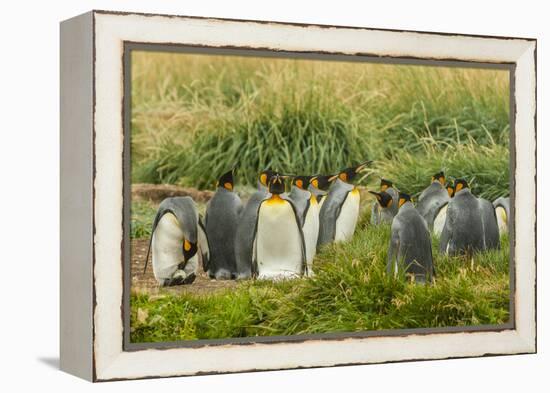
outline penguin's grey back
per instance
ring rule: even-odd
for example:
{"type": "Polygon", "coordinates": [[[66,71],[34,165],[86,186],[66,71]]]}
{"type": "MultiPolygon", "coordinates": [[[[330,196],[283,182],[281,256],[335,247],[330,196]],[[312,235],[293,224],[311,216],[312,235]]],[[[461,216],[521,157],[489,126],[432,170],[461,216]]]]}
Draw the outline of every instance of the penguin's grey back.
{"type": "Polygon", "coordinates": [[[448,253],[452,255],[469,251],[484,250],[484,233],[482,217],[482,213],[478,199],[471,193],[469,189],[464,189],[455,194],[448,204],[446,221],[441,235],[440,250],[443,253],[448,253]]]}
{"type": "Polygon", "coordinates": [[[211,275],[216,275],[216,278],[225,278],[227,279],[236,274],[235,248],[235,237],[239,215],[242,209],[242,204],[238,195],[222,187],[219,187],[207,206],[205,221],[206,233],[208,238],[210,249],[210,266],[209,271],[211,275]],[[216,272],[223,272],[223,277],[217,277],[216,272]]]}
{"type": "Polygon", "coordinates": [[[393,270],[394,264],[398,264],[402,268],[408,273],[413,273],[418,281],[429,281],[434,273],[434,269],[430,234],[426,223],[412,203],[407,201],[399,210],[392,223],[391,230],[391,238],[390,247],[388,253],[388,273],[393,270]]]}
{"type": "Polygon", "coordinates": [[[175,215],[182,231],[187,240],[193,243],[197,243],[197,237],[198,213],[196,205],[192,198],[188,196],[183,197],[170,197],[163,200],[159,206],[153,223],[152,234],[153,234],[160,220],[165,214],[169,212],[175,215]]]}
{"type": "Polygon", "coordinates": [[[422,192],[418,200],[417,209],[420,214],[425,220],[430,230],[433,229],[434,221],[439,211],[443,207],[449,202],[450,198],[446,189],[437,181],[435,181],[422,192]]]}
{"type": "Polygon", "coordinates": [[[482,213],[482,219],[485,244],[486,249],[496,249],[500,247],[500,238],[499,231],[496,214],[493,204],[489,201],[482,198],[478,198],[478,199],[482,213]]]}
{"type": "Polygon", "coordinates": [[[319,233],[318,242],[318,247],[322,245],[334,241],[336,230],[336,221],[340,213],[343,204],[347,197],[349,192],[353,190],[354,186],[337,179],[331,188],[321,208],[320,213],[319,233]]]}
{"type": "Polygon", "coordinates": [[[255,238],[258,210],[262,202],[270,195],[265,188],[256,192],[252,195],[239,215],[235,240],[235,256],[236,262],[237,278],[247,278],[251,276],[252,272],[253,244],[255,238]]]}

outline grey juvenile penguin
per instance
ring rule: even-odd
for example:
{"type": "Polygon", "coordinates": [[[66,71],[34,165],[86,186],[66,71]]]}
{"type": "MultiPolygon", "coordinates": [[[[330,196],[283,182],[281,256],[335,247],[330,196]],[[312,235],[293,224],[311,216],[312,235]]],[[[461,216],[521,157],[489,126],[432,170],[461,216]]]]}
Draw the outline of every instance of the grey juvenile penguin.
{"type": "Polygon", "coordinates": [[[441,236],[440,247],[440,252],[452,255],[467,253],[484,250],[491,248],[498,247],[494,239],[494,229],[496,226],[496,218],[493,211],[491,215],[487,204],[473,195],[470,191],[468,184],[464,179],[456,179],[454,186],[454,196],[448,204],[446,220],[441,236]]]}
{"type": "Polygon", "coordinates": [[[398,271],[403,270],[408,274],[413,274],[416,282],[430,282],[435,274],[432,253],[431,240],[428,228],[426,223],[414,206],[409,195],[399,192],[399,210],[397,214],[394,218],[391,227],[391,236],[388,254],[388,259],[387,268],[388,274],[397,274],[398,271]]]}
{"type": "Polygon", "coordinates": [[[368,191],[378,199],[373,204],[371,211],[371,224],[377,225],[383,223],[391,223],[398,210],[398,190],[393,187],[393,183],[390,181],[385,179],[381,179],[380,186],[380,192],[368,191]],[[388,195],[382,195],[382,193],[386,193],[388,195]]]}
{"type": "Polygon", "coordinates": [[[201,256],[203,267],[207,268],[209,261],[209,252],[208,241],[195,204],[191,197],[173,197],[163,200],[159,207],[153,222],[151,236],[146,258],[144,272],[146,270],[150,252],[152,248],[152,257],[153,271],[156,279],[161,286],[171,286],[191,283],[195,280],[199,264],[199,255],[201,256]]]}
{"type": "Polygon", "coordinates": [[[500,235],[508,233],[508,222],[510,215],[510,197],[498,197],[493,203],[495,210],[496,217],[500,235]]]}
{"type": "Polygon", "coordinates": [[[205,220],[206,233],[209,241],[210,249],[210,263],[208,271],[208,275],[212,278],[221,279],[234,279],[237,275],[237,271],[235,257],[235,237],[239,215],[242,209],[242,204],[238,195],[233,192],[234,185],[233,176],[233,170],[231,170],[221,176],[218,181],[216,192],[207,205],[205,220]]]}
{"type": "Polygon", "coordinates": [[[271,177],[276,173],[270,170],[265,170],[260,173],[258,183],[258,190],[252,195],[239,215],[235,240],[235,252],[237,275],[237,279],[251,278],[252,273],[252,267],[253,245],[256,229],[256,225],[259,206],[269,195],[267,188],[271,177]]]}
{"type": "Polygon", "coordinates": [[[437,223],[444,223],[447,208],[446,206],[450,199],[449,195],[445,187],[445,176],[443,172],[440,172],[432,176],[432,183],[425,189],[424,189],[419,197],[417,205],[417,209],[420,214],[425,220],[429,229],[434,231],[439,236],[443,227],[434,228],[434,223],[437,219],[437,223]]]}
{"type": "Polygon", "coordinates": [[[348,240],[353,236],[359,215],[360,199],[360,194],[358,189],[351,183],[358,173],[364,169],[371,161],[368,161],[357,166],[344,169],[337,175],[332,178],[337,178],[321,208],[319,218],[320,223],[319,234],[317,245],[318,247],[324,244],[334,241],[343,241],[348,240]]]}

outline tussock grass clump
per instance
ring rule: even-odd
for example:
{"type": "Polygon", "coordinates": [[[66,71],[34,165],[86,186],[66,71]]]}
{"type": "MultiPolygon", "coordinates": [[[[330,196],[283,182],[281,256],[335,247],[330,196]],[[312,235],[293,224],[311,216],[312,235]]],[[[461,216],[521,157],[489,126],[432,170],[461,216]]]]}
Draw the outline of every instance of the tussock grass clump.
{"type": "Polygon", "coordinates": [[[426,141],[433,142],[436,153],[442,156],[448,145],[468,145],[472,140],[488,149],[507,148],[509,116],[509,76],[508,71],[340,62],[152,53],[135,51],[132,62],[132,174],[134,182],[171,183],[212,188],[218,176],[236,164],[239,184],[254,185],[258,171],[269,167],[293,173],[311,174],[321,172],[332,172],[367,158],[379,161],[394,161],[404,154],[425,155],[426,141]]]}
{"type": "Polygon", "coordinates": [[[411,283],[402,275],[396,278],[386,275],[385,269],[390,230],[389,226],[373,227],[365,225],[358,232],[351,242],[325,246],[314,262],[316,275],[312,278],[278,282],[260,281],[241,282],[236,289],[204,296],[189,294],[163,296],[152,299],[143,294],[132,294],[131,336],[132,342],[146,342],[257,336],[285,335],[426,327],[439,327],[505,323],[509,317],[509,282],[508,275],[509,241],[503,236],[501,249],[474,255],[473,261],[460,257],[440,256],[437,252],[437,238],[433,242],[437,275],[434,285],[419,285],[411,283]]]}

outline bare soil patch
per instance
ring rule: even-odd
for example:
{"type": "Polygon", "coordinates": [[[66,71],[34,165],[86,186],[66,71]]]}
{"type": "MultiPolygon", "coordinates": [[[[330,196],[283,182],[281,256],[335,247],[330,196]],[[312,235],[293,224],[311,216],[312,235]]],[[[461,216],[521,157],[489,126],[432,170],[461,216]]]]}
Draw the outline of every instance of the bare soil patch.
{"type": "Polygon", "coordinates": [[[132,200],[148,200],[158,204],[167,197],[184,196],[190,196],[197,202],[205,203],[211,199],[214,193],[213,191],[205,190],[200,190],[190,187],[182,187],[170,184],[149,184],[140,183],[136,184],[132,184],[132,200]]]}

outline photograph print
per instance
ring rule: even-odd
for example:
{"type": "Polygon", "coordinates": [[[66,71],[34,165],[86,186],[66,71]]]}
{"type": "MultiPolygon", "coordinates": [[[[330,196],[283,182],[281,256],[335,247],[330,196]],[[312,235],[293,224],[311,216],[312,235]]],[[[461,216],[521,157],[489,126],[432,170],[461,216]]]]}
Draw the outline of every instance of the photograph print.
{"type": "Polygon", "coordinates": [[[383,63],[352,56],[313,56],[247,51],[185,49],[168,51],[136,45],[129,52],[129,112],[129,201],[129,256],[129,335],[131,344],[185,343],[206,340],[257,340],[263,337],[281,338],[399,331],[403,329],[502,327],[512,320],[510,239],[513,235],[510,200],[511,68],[501,66],[429,61],[383,63]]]}

